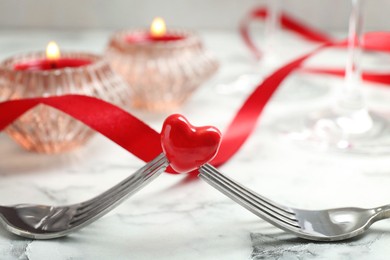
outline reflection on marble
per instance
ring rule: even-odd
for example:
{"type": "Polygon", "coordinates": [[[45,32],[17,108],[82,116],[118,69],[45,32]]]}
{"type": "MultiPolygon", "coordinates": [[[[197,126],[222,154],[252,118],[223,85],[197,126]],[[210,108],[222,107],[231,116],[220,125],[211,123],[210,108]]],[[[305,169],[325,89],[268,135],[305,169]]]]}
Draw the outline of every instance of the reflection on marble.
{"type": "MultiPolygon", "coordinates": [[[[334,243],[315,243],[297,239],[271,226],[233,202],[200,180],[191,181],[184,175],[164,174],[103,218],[89,226],[65,238],[46,241],[34,241],[14,236],[0,228],[0,259],[161,259],[385,259],[390,255],[390,222],[385,220],[374,225],[372,232],[353,241],[334,243]]],[[[330,94],[319,97],[288,102],[276,99],[267,106],[254,134],[234,158],[221,168],[223,172],[262,194],[287,205],[316,209],[321,208],[348,206],[372,207],[390,203],[390,156],[370,157],[320,153],[299,148],[274,133],[273,126],[282,118],[295,113],[305,113],[329,102],[330,94]]],[[[23,203],[62,204],[75,203],[92,197],[118,182],[143,165],[141,161],[103,137],[98,135],[84,147],[74,152],[60,155],[38,155],[24,151],[0,132],[0,205],[23,203]]],[[[185,114],[194,125],[213,124],[223,130],[249,92],[236,92],[228,94],[218,94],[216,86],[237,77],[251,66],[249,54],[236,33],[219,31],[211,32],[201,32],[208,50],[214,51],[221,62],[221,69],[215,77],[197,91],[179,112],[185,114]]],[[[0,60],[20,51],[44,48],[48,40],[56,40],[66,48],[102,52],[111,32],[104,31],[71,32],[19,31],[0,31],[0,60]]],[[[371,106],[389,109],[390,92],[384,86],[365,87],[371,106]]],[[[297,39],[286,39],[286,60],[313,47],[302,43],[297,39]]],[[[152,115],[137,111],[132,111],[159,131],[165,115],[152,115]]],[[[335,53],[327,53],[309,63],[342,64],[342,59],[329,59],[335,53]]],[[[317,80],[322,84],[340,83],[339,79],[320,76],[311,80],[317,80]]],[[[372,66],[382,66],[386,63],[377,57],[369,57],[372,66]]],[[[295,89],[284,85],[279,92],[286,96],[295,89]]]]}
{"type": "Polygon", "coordinates": [[[288,239],[284,234],[272,235],[267,235],[256,233],[251,233],[251,238],[253,246],[253,251],[250,257],[255,260],[266,259],[331,259],[335,260],[340,259],[366,259],[371,256],[375,256],[375,259],[386,259],[386,257],[379,252],[375,251],[378,245],[383,240],[388,239],[384,238],[384,234],[380,232],[372,232],[364,236],[345,242],[332,243],[310,242],[305,242],[299,239],[289,237],[288,239]]]}

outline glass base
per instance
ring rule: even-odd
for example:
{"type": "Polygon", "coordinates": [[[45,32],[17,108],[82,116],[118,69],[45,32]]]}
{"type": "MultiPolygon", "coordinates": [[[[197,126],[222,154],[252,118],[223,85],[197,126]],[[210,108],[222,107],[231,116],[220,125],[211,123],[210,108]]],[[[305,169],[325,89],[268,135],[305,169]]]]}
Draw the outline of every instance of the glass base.
{"type": "Polygon", "coordinates": [[[252,92],[258,85],[262,83],[265,78],[276,70],[280,66],[282,65],[280,57],[276,55],[268,53],[268,55],[264,55],[262,59],[251,66],[241,71],[245,73],[243,73],[237,77],[228,81],[227,83],[223,83],[216,86],[216,91],[221,94],[234,95],[240,93],[246,94],[252,92]]]}
{"type": "Polygon", "coordinates": [[[325,110],[308,117],[295,118],[288,120],[291,124],[287,122],[283,123],[282,131],[289,139],[303,146],[317,149],[323,151],[332,151],[370,155],[386,154],[390,153],[390,121],[386,118],[363,109],[347,116],[339,111],[331,110],[325,110]],[[288,126],[290,130],[286,130],[288,126]]]}
{"type": "Polygon", "coordinates": [[[324,81],[317,77],[306,74],[298,74],[293,75],[285,80],[283,84],[276,94],[273,100],[280,102],[296,102],[296,101],[312,99],[322,97],[328,93],[329,89],[329,85],[324,81]]]}
{"type": "Polygon", "coordinates": [[[264,79],[264,75],[256,74],[244,74],[233,80],[231,82],[219,84],[216,87],[216,91],[218,94],[227,95],[233,95],[239,93],[247,94],[253,91],[264,79]]]}
{"type": "MultiPolygon", "coordinates": [[[[285,81],[280,87],[275,94],[273,100],[280,102],[291,102],[310,99],[321,97],[328,93],[329,87],[326,83],[322,83],[316,78],[309,75],[304,75],[298,74],[292,76],[285,81]]],[[[240,76],[235,80],[230,83],[217,85],[216,91],[220,94],[231,95],[239,93],[248,94],[254,90],[258,85],[262,83],[266,76],[267,75],[255,74],[245,74],[240,76]]]]}

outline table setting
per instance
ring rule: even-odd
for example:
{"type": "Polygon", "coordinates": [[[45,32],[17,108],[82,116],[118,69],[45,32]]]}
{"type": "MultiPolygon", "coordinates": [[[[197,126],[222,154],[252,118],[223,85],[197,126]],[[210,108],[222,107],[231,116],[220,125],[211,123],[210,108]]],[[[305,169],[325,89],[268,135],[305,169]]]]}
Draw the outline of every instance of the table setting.
{"type": "Polygon", "coordinates": [[[226,259],[387,259],[390,237],[389,162],[390,36],[390,32],[364,30],[365,0],[350,0],[348,31],[341,33],[323,31],[293,15],[277,0],[247,9],[234,30],[194,30],[172,27],[160,16],[141,28],[134,27],[120,30],[71,31],[29,30],[0,30],[0,179],[1,259],[226,259]]]}

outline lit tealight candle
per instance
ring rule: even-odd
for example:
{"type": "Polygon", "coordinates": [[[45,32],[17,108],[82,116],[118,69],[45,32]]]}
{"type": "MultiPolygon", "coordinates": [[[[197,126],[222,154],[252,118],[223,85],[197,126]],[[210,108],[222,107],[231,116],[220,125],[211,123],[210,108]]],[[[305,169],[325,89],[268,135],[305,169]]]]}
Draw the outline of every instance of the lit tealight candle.
{"type": "Polygon", "coordinates": [[[67,68],[78,67],[90,64],[92,60],[77,58],[61,58],[60,50],[58,46],[55,42],[51,41],[47,46],[46,51],[46,59],[41,59],[31,60],[21,63],[15,64],[14,67],[15,70],[43,70],[60,69],[67,68]]]}
{"type": "Polygon", "coordinates": [[[162,18],[158,17],[156,17],[153,21],[150,27],[150,31],[140,31],[132,33],[128,35],[126,35],[126,40],[128,43],[135,44],[141,44],[159,42],[165,42],[176,41],[185,39],[185,36],[183,35],[167,31],[165,22],[162,18]]]}

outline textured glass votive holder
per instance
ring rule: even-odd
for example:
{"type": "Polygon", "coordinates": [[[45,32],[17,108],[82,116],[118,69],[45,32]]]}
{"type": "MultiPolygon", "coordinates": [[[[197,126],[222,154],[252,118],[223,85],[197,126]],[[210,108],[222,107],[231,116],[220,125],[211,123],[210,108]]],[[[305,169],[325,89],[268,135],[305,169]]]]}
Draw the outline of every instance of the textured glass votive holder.
{"type": "Polygon", "coordinates": [[[159,112],[169,111],[175,109],[184,103],[187,99],[200,85],[217,71],[218,67],[218,63],[212,54],[206,51],[199,37],[189,32],[183,31],[168,31],[169,37],[165,37],[166,40],[148,41],[129,41],[129,39],[139,39],[138,35],[147,35],[149,32],[141,31],[122,31],[113,35],[106,50],[106,57],[115,71],[123,77],[130,87],[132,91],[132,101],[131,105],[136,108],[152,111],[159,112]]]}
{"type": "MultiPolygon", "coordinates": [[[[127,109],[130,102],[130,92],[126,83],[114,72],[106,61],[100,56],[92,54],[77,52],[62,52],[60,58],[87,61],[88,64],[76,67],[68,67],[56,69],[32,70],[26,70],[14,69],[21,64],[27,64],[36,61],[46,60],[44,52],[36,52],[12,57],[0,63],[0,101],[11,100],[25,98],[55,96],[69,94],[80,94],[99,98],[127,109]]],[[[57,153],[67,151],[84,144],[94,133],[91,129],[64,113],[46,105],[38,105],[17,119],[5,130],[15,141],[28,150],[44,153],[57,153]]]]}

